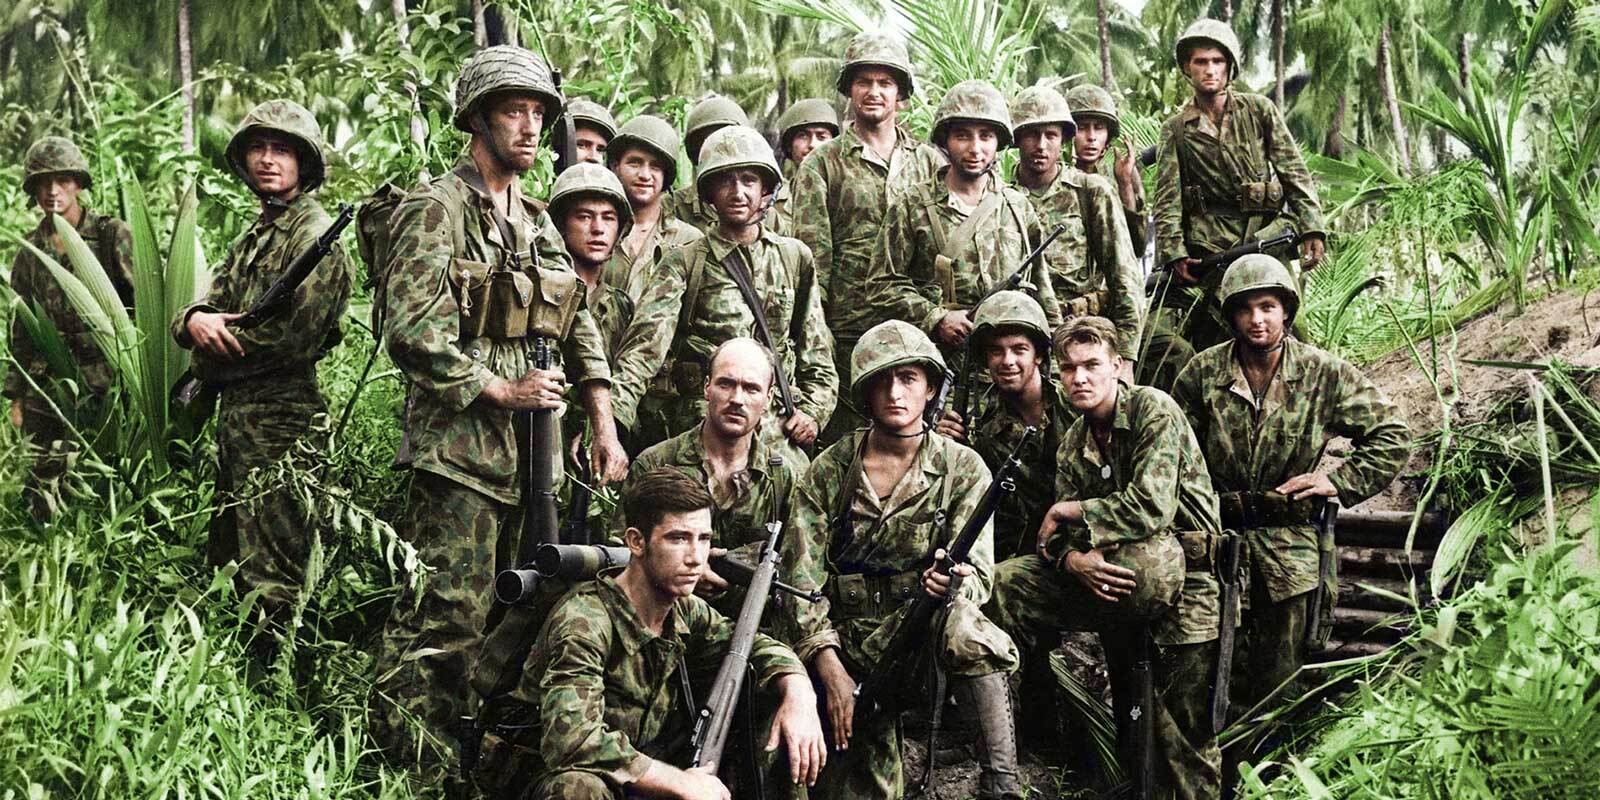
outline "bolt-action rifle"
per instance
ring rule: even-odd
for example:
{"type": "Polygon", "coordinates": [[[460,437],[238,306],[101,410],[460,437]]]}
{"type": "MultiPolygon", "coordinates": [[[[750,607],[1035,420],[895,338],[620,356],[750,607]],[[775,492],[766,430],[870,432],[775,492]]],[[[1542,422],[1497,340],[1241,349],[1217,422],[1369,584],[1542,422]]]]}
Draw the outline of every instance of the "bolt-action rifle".
{"type": "MultiPolygon", "coordinates": [[[[1202,257],[1197,265],[1190,267],[1190,274],[1198,280],[1218,269],[1224,269],[1242,256],[1268,252],[1286,247],[1294,247],[1304,240],[1304,235],[1292,229],[1287,229],[1275,235],[1245,242],[1227,250],[1202,257]]],[[[1162,282],[1171,270],[1170,265],[1160,265],[1146,280],[1146,293],[1151,294],[1158,290],[1162,282]]]]}

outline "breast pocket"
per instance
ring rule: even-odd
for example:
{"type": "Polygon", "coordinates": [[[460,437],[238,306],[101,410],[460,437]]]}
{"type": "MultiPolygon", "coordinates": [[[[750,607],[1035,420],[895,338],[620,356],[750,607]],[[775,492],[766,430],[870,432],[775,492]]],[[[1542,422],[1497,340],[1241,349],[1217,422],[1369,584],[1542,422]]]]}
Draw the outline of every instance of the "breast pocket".
{"type": "Polygon", "coordinates": [[[449,282],[453,297],[458,304],[461,335],[463,339],[479,338],[487,334],[490,300],[489,277],[492,267],[489,263],[458,258],[453,258],[450,265],[449,282]]]}

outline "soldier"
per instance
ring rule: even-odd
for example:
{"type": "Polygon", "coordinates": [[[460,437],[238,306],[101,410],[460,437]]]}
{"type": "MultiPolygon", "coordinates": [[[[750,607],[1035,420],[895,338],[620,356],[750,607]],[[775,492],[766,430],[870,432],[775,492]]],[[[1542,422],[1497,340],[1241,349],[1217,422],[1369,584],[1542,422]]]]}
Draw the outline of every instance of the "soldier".
{"type": "Polygon", "coordinates": [[[767,433],[776,444],[780,434],[798,447],[810,447],[835,404],[838,381],[809,251],[800,241],[772,233],[761,223],[780,175],[770,147],[759,133],[744,126],[731,126],[707,138],[694,185],[714,210],[719,224],[706,237],[666,255],[656,267],[617,360],[617,414],[637,446],[648,446],[693,427],[704,415],[701,397],[711,348],[733,337],[758,335],[758,313],[773,336],[780,367],[791,380],[795,411],[767,433]],[[735,277],[737,268],[754,296],[746,298],[735,277]]]}
{"type": "Polygon", "coordinates": [[[471,134],[469,152],[454,169],[405,198],[393,215],[394,244],[383,291],[389,322],[387,351],[409,380],[404,441],[396,465],[412,469],[406,512],[397,528],[432,570],[419,597],[403,590],[385,627],[376,662],[377,680],[368,714],[375,739],[396,759],[418,762],[429,782],[442,784],[456,737],[451,730],[466,709],[466,675],[485,627],[491,577],[516,551],[522,498],[515,412],[560,408],[570,374],[595,434],[590,451],[593,473],[601,484],[622,478],[627,465],[610,412],[609,372],[604,347],[563,243],[542,205],[521,195],[517,177],[535,164],[542,120],[559,118],[562,100],[541,57],[515,46],[480,49],[464,66],[456,88],[455,126],[471,134]],[[543,343],[561,360],[545,370],[534,366],[543,343]]]}
{"type": "Polygon", "coordinates": [[[633,301],[624,290],[605,281],[602,268],[612,259],[619,237],[632,223],[632,213],[623,185],[612,172],[594,163],[583,162],[564,171],[557,178],[547,207],[552,221],[561,234],[575,270],[587,288],[586,303],[600,332],[608,360],[614,358],[634,311],[633,301]]]}
{"type": "MultiPolygon", "coordinates": [[[[971,518],[988,487],[990,473],[977,452],[932,432],[923,418],[944,374],[944,359],[925,334],[910,324],[894,320],[873,327],[858,342],[851,356],[853,400],[870,413],[870,427],[853,432],[820,454],[797,491],[790,532],[803,548],[794,581],[802,589],[822,586],[826,599],[797,608],[795,651],[810,665],[823,688],[836,754],[819,781],[821,797],[882,798],[902,796],[904,783],[899,713],[854,719],[857,682],[873,672],[895,632],[900,612],[919,589],[937,598],[949,595],[950,579],[930,567],[971,518]]],[[[1007,676],[1018,665],[1015,645],[978,610],[988,597],[993,561],[993,523],[987,524],[969,553],[969,562],[951,568],[964,578],[938,634],[936,655],[950,676],[961,708],[973,716],[980,735],[980,798],[1021,797],[1007,676]]]]}
{"type": "MultiPolygon", "coordinates": [[[[607,160],[606,155],[609,144],[618,134],[617,124],[611,114],[604,106],[584,98],[570,98],[567,102],[567,112],[573,117],[577,159],[579,163],[590,163],[604,166],[607,160]]],[[[563,131],[563,126],[556,126],[555,131],[563,131]]],[[[559,142],[556,146],[559,153],[559,142]]]]}
{"type": "Polygon", "coordinates": [[[792,183],[799,168],[809,154],[823,143],[838,136],[840,127],[837,113],[829,101],[818,98],[803,99],[791,106],[778,120],[779,140],[783,180],[774,198],[772,224],[777,232],[790,236],[793,222],[789,203],[792,196],[792,183]]]}
{"type": "MultiPolygon", "coordinates": [[[[869,295],[868,275],[881,225],[890,202],[911,189],[932,181],[943,158],[933,147],[916,139],[897,121],[900,108],[911,99],[915,86],[909,57],[903,43],[875,32],[860,32],[849,42],[836,84],[837,92],[849,99],[850,123],[837,138],[819,145],[798,169],[787,214],[793,219],[793,234],[813,251],[819,289],[824,293],[824,314],[835,341],[835,371],[842,379],[849,371],[848,359],[857,340],[877,319],[864,299],[869,295]]],[[[858,417],[841,402],[820,442],[830,444],[855,427],[858,417]]]]}
{"type": "MultiPolygon", "coordinates": [[[[58,215],[78,232],[111,280],[124,306],[133,306],[131,230],[121,220],[97,213],[81,204],[81,193],[93,184],[85,157],[69,139],[47,136],[34,143],[25,154],[23,192],[44,212],[39,225],[27,235],[26,241],[44,252],[53,252],[60,265],[71,269],[52,217],[58,215]]],[[[46,389],[52,370],[24,324],[22,315],[16,314],[11,323],[10,350],[18,365],[5,370],[4,393],[10,400],[10,419],[37,449],[23,491],[35,519],[42,521],[54,515],[59,499],[58,483],[66,471],[70,452],[75,449],[58,417],[33,391],[24,375],[46,389]]],[[[9,284],[25,308],[38,311],[61,336],[82,380],[80,399],[101,398],[109,390],[113,377],[109,362],[90,331],[44,263],[24,247],[14,255],[9,284]]]]}
{"type": "MultiPolygon", "coordinates": [[[[890,208],[878,240],[876,257],[869,278],[874,306],[879,314],[915,324],[935,341],[952,364],[972,329],[971,310],[979,298],[1021,266],[1023,258],[1041,238],[1038,216],[1023,193],[1002,183],[993,172],[1000,151],[1011,144],[1011,117],[1002,94],[986,81],[961,81],[947,92],[935,115],[929,140],[946,152],[949,164],[940,168],[936,178],[913,190],[890,208]]],[[[1040,259],[1028,268],[1025,279],[1053,327],[1062,321],[1062,310],[1053,289],[1048,267],[1040,259]]]]}
{"type": "MultiPolygon", "coordinates": [[[[698,168],[702,157],[702,148],[712,133],[730,126],[749,127],[748,115],[732,100],[712,93],[699,101],[688,113],[683,141],[691,163],[698,168]]],[[[692,185],[673,191],[666,199],[664,209],[668,216],[687,223],[708,234],[719,224],[716,213],[696,187],[692,185]]]]}
{"type": "Polygon", "coordinates": [[[1230,339],[1226,324],[1217,318],[1217,289],[1222,271],[1203,276],[1192,271],[1199,258],[1292,228],[1307,237],[1299,246],[1304,268],[1313,269],[1324,257],[1323,222],[1313,182],[1280,110],[1264,96],[1233,91],[1229,85],[1240,69],[1238,40],[1225,22],[1203,18],[1190,25],[1174,44],[1177,64],[1194,91],[1194,100],[1166,122],[1162,128],[1154,213],[1157,231],[1156,262],[1167,270],[1166,283],[1156,294],[1165,314],[1186,315],[1186,338],[1197,351],[1230,339]]]}
{"type": "MultiPolygon", "coordinates": [[[[1154,669],[1155,797],[1216,798],[1220,791],[1220,756],[1212,729],[1210,686],[1216,658],[1219,589],[1208,555],[1222,531],[1202,452],[1181,411],[1165,392],[1120,381],[1115,327],[1102,317],[1073,318],[1054,334],[1054,354],[1072,407],[1082,415],[1062,437],[1057,459],[1056,498],[1039,529],[1036,554],[1012,558],[996,567],[994,595],[985,611],[1028,652],[1067,626],[1098,631],[1105,644],[1118,721],[1138,721],[1135,667],[1154,669]]],[[[1134,755],[1130,725],[1119,725],[1125,760],[1134,755]]]]}
{"type": "MultiPolygon", "coordinates": [[[[180,346],[193,349],[193,376],[221,387],[217,429],[219,510],[213,520],[208,548],[213,565],[240,560],[237,580],[243,591],[263,591],[257,626],[272,629],[284,623],[299,591],[310,552],[312,513],[289,489],[277,487],[253,497],[244,491],[251,472],[274,464],[311,431],[313,418],[327,410],[317,382],[316,363],[341,340],[340,324],[351,290],[348,260],[338,248],[324,258],[294,293],[285,310],[252,330],[232,330],[226,324],[242,315],[332,224],[332,219],[311,194],[326,177],[326,146],[313,115],[294,101],[274,100],[257,105],[238,126],[224,153],[231,168],[259,198],[261,212],[253,226],[231,247],[206,298],[181,310],[172,323],[172,334],[180,346]]],[[[255,653],[264,663],[277,649],[271,636],[256,636],[255,653]]]]}
{"type": "Polygon", "coordinates": [[[1323,591],[1322,609],[1331,615],[1336,588],[1332,575],[1320,575],[1318,535],[1312,524],[1327,497],[1352,506],[1381,491],[1397,474],[1408,458],[1409,432],[1395,407],[1361,371],[1339,357],[1299,341],[1289,333],[1300,300],[1294,278],[1278,259],[1263,254],[1241,257],[1228,268],[1220,285],[1224,312],[1233,327],[1234,339],[1199,353],[1180,374],[1174,394],[1207,454],[1211,480],[1220,494],[1224,525],[1244,533],[1248,566],[1248,611],[1242,617],[1241,651],[1232,683],[1239,708],[1248,709],[1293,676],[1306,659],[1309,601],[1312,591],[1323,591]],[[1318,470],[1328,440],[1334,436],[1349,437],[1352,448],[1336,469],[1318,470]]]}
{"type": "Polygon", "coordinates": [[[691,224],[674,218],[662,210],[675,179],[679,138],[669,123],[659,117],[640,115],[624,124],[608,150],[608,163],[622,183],[632,209],[633,223],[605,268],[604,282],[624,289],[635,304],[644,293],[647,277],[663,254],[701,238],[703,234],[691,224]]]}
{"type": "Polygon", "coordinates": [[[1072,141],[1074,162],[1079,171],[1101,177],[1113,185],[1119,196],[1135,259],[1143,255],[1147,244],[1146,229],[1148,215],[1143,184],[1130,143],[1112,158],[1105,158],[1113,149],[1120,135],[1120,121],[1113,97],[1108,91],[1095,84],[1083,84],[1070,89],[1065,98],[1077,125],[1072,141]]]}
{"type": "MultiPolygon", "coordinates": [[[[691,675],[709,681],[729,649],[734,625],[694,593],[704,576],[713,539],[713,499],[701,481],[674,469],[659,469],[635,477],[624,494],[625,542],[631,557],[627,566],[581,584],[559,601],[544,623],[518,687],[504,704],[486,743],[480,783],[498,790],[494,797],[572,800],[621,800],[625,797],[729,799],[729,790],[714,774],[700,768],[683,769],[691,754],[685,751],[698,706],[690,695],[691,675]]],[[[768,750],[782,749],[789,762],[788,782],[811,785],[827,758],[814,693],[794,652],[773,638],[758,633],[749,656],[753,677],[764,690],[759,696],[780,698],[764,741],[768,750]]]]}
{"type": "Polygon", "coordinates": [[[1015,177],[1016,186],[1025,191],[1046,230],[1065,224],[1066,230],[1044,253],[1056,296],[1067,316],[1101,315],[1117,323],[1125,364],[1133,364],[1143,316],[1143,287],[1139,267],[1111,186],[1099,175],[1061,163],[1062,145],[1073,140],[1077,119],[1067,100],[1052,88],[1037,86],[1023,90],[1012,104],[1013,134],[1021,155],[1015,177]]]}

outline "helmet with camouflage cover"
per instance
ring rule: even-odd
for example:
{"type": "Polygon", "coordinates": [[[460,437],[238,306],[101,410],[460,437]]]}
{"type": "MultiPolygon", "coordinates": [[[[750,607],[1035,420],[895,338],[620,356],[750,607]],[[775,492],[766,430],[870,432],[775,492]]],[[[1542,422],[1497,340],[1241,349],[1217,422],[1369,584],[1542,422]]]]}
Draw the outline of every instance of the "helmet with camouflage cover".
{"type": "Polygon", "coordinates": [[[948,132],[948,127],[955,122],[979,122],[995,127],[999,143],[996,149],[1003,149],[1011,145],[1012,123],[1010,113],[1003,95],[989,82],[981,80],[965,80],[951,87],[942,100],[935,114],[929,140],[937,146],[943,146],[948,132]]]}
{"type": "Polygon", "coordinates": [[[604,134],[608,142],[618,134],[617,124],[608,109],[596,102],[583,98],[573,98],[567,101],[566,110],[572,117],[575,125],[584,124],[599,130],[604,134]]]}
{"type": "Polygon", "coordinates": [[[1229,78],[1236,76],[1239,70],[1239,55],[1242,49],[1235,33],[1226,22],[1210,18],[1200,18],[1189,25],[1177,39],[1174,46],[1175,59],[1180,72],[1184,69],[1188,49],[1197,45],[1208,45],[1220,47],[1229,59],[1229,78]]]}
{"type": "Polygon", "coordinates": [[[1177,605],[1184,581],[1186,562],[1183,546],[1175,535],[1159,535],[1135,542],[1125,542],[1115,549],[1102,551],[1105,562],[1131,570],[1138,576],[1132,594],[1115,603],[1102,606],[1112,612],[1145,621],[1152,621],[1165,615],[1177,605]]]}
{"type": "Polygon", "coordinates": [[[1021,91],[1011,104],[1012,132],[1014,137],[1020,134],[1024,128],[1035,125],[1060,124],[1064,141],[1075,137],[1076,127],[1071,103],[1058,91],[1048,86],[1032,86],[1021,91]]]}
{"type": "Polygon", "coordinates": [[[907,100],[915,93],[915,86],[909,54],[904,44],[895,38],[876,32],[864,31],[855,35],[847,46],[836,85],[839,94],[849,96],[855,71],[862,67],[882,68],[893,74],[900,87],[900,100],[907,100]]]}
{"type": "Polygon", "coordinates": [[[512,45],[497,45],[477,51],[463,66],[456,85],[454,124],[458,129],[471,133],[470,116],[477,111],[479,102],[490,94],[515,91],[533,94],[544,103],[544,120],[557,119],[563,111],[564,99],[554,82],[550,68],[542,57],[532,51],[512,45]]]}
{"type": "Polygon", "coordinates": [[[971,336],[981,343],[982,337],[1006,330],[1020,330],[1033,338],[1041,356],[1047,355],[1050,349],[1051,331],[1043,309],[1038,302],[1024,292],[1008,290],[998,292],[986,299],[975,311],[972,321],[974,325],[971,336]]]}
{"type": "Polygon", "coordinates": [[[322,184],[325,178],[326,160],[326,147],[315,119],[306,108],[291,100],[270,100],[259,104],[242,120],[229,142],[225,152],[226,160],[238,176],[248,184],[250,180],[244,164],[244,152],[251,134],[259,132],[270,132],[288,137],[298,143],[300,190],[309,192],[322,184]]]}
{"type": "Polygon", "coordinates": [[[67,138],[50,136],[38,140],[29,147],[25,154],[23,187],[31,202],[36,202],[35,196],[37,180],[50,174],[69,174],[78,180],[80,188],[87,189],[92,185],[92,178],[85,158],[77,146],[67,138]]]}
{"type": "Polygon", "coordinates": [[[778,121],[779,141],[780,149],[787,154],[792,134],[802,128],[814,126],[828,127],[834,136],[839,135],[840,129],[839,117],[830,101],[817,98],[810,98],[798,101],[785,111],[778,121]]]}
{"type": "Polygon", "coordinates": [[[695,184],[697,192],[703,196],[710,190],[710,178],[719,173],[738,168],[750,168],[762,173],[766,193],[774,192],[780,179],[780,172],[769,142],[757,131],[742,124],[718,129],[707,136],[702,151],[702,158],[697,166],[695,184]]]}
{"type": "Polygon", "coordinates": [[[573,165],[558,175],[548,202],[548,209],[551,217],[559,220],[566,210],[566,205],[588,195],[609,201],[616,207],[619,219],[624,226],[631,224],[633,215],[627,196],[619,178],[609,170],[597,164],[585,162],[573,165]]]}
{"type": "Polygon", "coordinates": [[[900,320],[889,320],[874,326],[865,333],[852,350],[850,363],[851,395],[858,406],[865,408],[864,392],[869,379],[882,371],[906,364],[917,364],[927,368],[930,384],[936,386],[944,379],[946,364],[938,349],[925,333],[915,326],[900,320]]]}
{"type": "Polygon", "coordinates": [[[1073,88],[1066,94],[1066,100],[1079,120],[1090,118],[1102,118],[1109,127],[1108,143],[1117,139],[1120,133],[1120,121],[1114,99],[1108,91],[1096,84],[1083,84],[1073,88]]]}
{"type": "Polygon", "coordinates": [[[665,171],[664,187],[670,189],[674,183],[678,152],[682,143],[678,134],[667,120],[651,115],[638,115],[623,124],[608,146],[607,155],[609,165],[614,169],[627,149],[638,147],[652,152],[663,160],[665,171]]]}
{"type": "Polygon", "coordinates": [[[701,150],[710,134],[719,129],[731,126],[749,126],[747,114],[732,99],[712,93],[699,101],[690,111],[686,118],[684,140],[691,162],[697,165],[700,161],[701,150]]]}
{"type": "Polygon", "coordinates": [[[1242,256],[1229,265],[1222,278],[1218,291],[1225,314],[1230,314],[1234,304],[1241,301],[1251,292],[1267,290],[1277,292],[1284,305],[1287,319],[1292,320],[1298,310],[1299,296],[1297,283],[1285,264],[1271,255],[1257,253],[1242,256]]]}

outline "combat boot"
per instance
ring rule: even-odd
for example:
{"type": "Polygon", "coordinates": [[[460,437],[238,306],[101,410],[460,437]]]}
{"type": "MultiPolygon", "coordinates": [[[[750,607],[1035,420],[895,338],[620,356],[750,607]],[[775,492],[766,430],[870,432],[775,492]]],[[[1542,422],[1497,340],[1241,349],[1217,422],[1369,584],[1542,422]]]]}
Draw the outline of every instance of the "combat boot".
{"type": "Polygon", "coordinates": [[[1013,712],[1007,676],[1003,673],[992,673],[981,677],[958,680],[953,686],[958,702],[978,731],[977,745],[980,774],[977,796],[981,800],[1021,800],[1022,790],[1018,768],[1013,712]]]}

